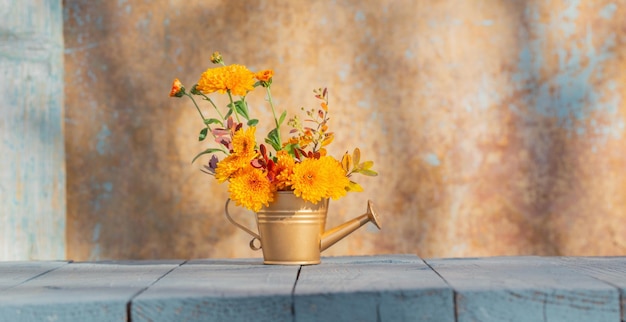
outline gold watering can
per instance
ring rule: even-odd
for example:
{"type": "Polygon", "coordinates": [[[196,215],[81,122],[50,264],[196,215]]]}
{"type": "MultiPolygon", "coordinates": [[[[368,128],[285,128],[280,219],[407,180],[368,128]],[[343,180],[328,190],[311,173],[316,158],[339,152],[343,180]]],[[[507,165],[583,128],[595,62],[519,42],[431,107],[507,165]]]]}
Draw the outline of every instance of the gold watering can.
{"type": "Polygon", "coordinates": [[[258,234],[233,220],[228,209],[230,199],[226,200],[225,209],[226,216],[231,223],[250,234],[253,238],[250,242],[250,248],[254,250],[263,249],[264,264],[300,265],[305,264],[320,264],[320,253],[370,221],[380,230],[381,225],[377,215],[373,208],[373,203],[368,200],[367,209],[365,213],[332,229],[325,231],[325,227],[329,200],[325,199],[315,205],[296,196],[290,191],[278,191],[274,201],[255,214],[258,228],[258,234]]]}

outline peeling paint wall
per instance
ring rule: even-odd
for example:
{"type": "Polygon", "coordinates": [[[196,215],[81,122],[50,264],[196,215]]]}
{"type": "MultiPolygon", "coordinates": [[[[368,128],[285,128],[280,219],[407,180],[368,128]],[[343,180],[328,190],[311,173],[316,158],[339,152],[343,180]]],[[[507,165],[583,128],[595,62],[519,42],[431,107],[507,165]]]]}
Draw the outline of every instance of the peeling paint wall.
{"type": "MultiPolygon", "coordinates": [[[[196,139],[201,124],[190,101],[167,98],[173,77],[179,77],[189,88],[208,66],[212,51],[221,51],[229,63],[242,63],[254,70],[274,68],[273,96],[279,107],[298,114],[300,107],[315,107],[312,88],[330,88],[331,127],[337,135],[329,151],[337,156],[358,145],[365,158],[374,159],[380,177],[360,180],[366,191],[331,203],[329,227],[363,213],[367,199],[373,199],[383,218],[383,231],[365,227],[329,249],[324,255],[411,253],[429,257],[535,254],[544,255],[626,255],[626,160],[623,154],[626,101],[622,98],[625,77],[626,1],[501,1],[215,1],[104,1],[70,0],[64,1],[68,207],[67,228],[68,257],[73,259],[237,257],[261,256],[247,249],[248,236],[229,224],[222,215],[227,189],[199,171],[202,163],[190,164],[191,157],[206,147],[196,139]]],[[[261,118],[260,134],[269,131],[270,111],[261,92],[248,96],[252,111],[261,118]]],[[[253,226],[252,215],[241,210],[239,217],[253,226]]]]}
{"type": "Polygon", "coordinates": [[[63,130],[64,119],[63,40],[62,1],[18,1],[0,0],[0,85],[0,173],[0,260],[65,259],[65,222],[66,212],[64,135],[63,130]]]}

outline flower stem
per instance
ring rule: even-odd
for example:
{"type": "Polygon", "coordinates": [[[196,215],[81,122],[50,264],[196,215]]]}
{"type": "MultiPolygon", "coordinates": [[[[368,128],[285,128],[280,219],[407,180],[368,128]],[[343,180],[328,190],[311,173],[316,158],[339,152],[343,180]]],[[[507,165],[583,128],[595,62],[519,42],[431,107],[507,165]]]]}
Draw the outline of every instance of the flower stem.
{"type": "Polygon", "coordinates": [[[215,134],[214,134],[212,129],[208,123],[207,125],[207,120],[204,116],[198,105],[192,96],[192,95],[185,93],[185,95],[186,95],[191,99],[195,106],[202,119],[204,124],[213,137],[216,138],[215,134]]]}
{"type": "Polygon", "coordinates": [[[233,114],[235,114],[236,118],[238,123],[242,123],[241,122],[238,115],[233,98],[231,93],[230,90],[227,90],[228,95],[231,103],[231,107],[234,111],[233,110],[233,114]]]}
{"type": "Polygon", "coordinates": [[[205,100],[209,101],[216,111],[220,117],[221,119],[225,121],[224,117],[218,108],[215,104],[209,97],[202,93],[201,94],[205,100]]]}
{"type": "MultiPolygon", "coordinates": [[[[192,95],[185,93],[192,101],[197,110],[201,117],[204,123],[206,120],[206,119],[200,109],[198,105],[192,96],[192,95]]],[[[206,126],[206,123],[205,124],[206,126]]]]}
{"type": "Polygon", "coordinates": [[[276,116],[275,109],[272,98],[271,93],[270,86],[267,86],[266,89],[266,93],[267,91],[269,105],[271,106],[272,111],[275,122],[277,135],[278,135],[279,142],[283,142],[280,139],[280,125],[278,120],[276,116]]]}

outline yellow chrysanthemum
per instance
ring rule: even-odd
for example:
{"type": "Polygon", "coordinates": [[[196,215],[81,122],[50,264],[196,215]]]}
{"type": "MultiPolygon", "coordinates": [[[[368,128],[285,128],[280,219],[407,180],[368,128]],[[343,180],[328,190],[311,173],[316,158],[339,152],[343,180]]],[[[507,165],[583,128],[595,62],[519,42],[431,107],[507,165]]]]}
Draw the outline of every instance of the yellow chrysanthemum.
{"type": "Polygon", "coordinates": [[[217,167],[215,170],[215,178],[221,183],[222,183],[228,180],[239,170],[250,165],[251,160],[253,159],[254,155],[233,153],[222,160],[218,162],[217,167]]]}
{"type": "Polygon", "coordinates": [[[256,127],[252,126],[245,130],[242,128],[237,131],[233,136],[232,143],[234,152],[240,154],[254,154],[254,150],[256,145],[256,141],[255,136],[256,127]]]}
{"type": "Polygon", "coordinates": [[[295,165],[295,160],[286,150],[282,150],[277,152],[277,160],[276,167],[277,167],[276,174],[277,172],[275,184],[278,190],[285,189],[289,184],[290,178],[293,173],[293,169],[295,165]]]}
{"type": "Polygon", "coordinates": [[[205,94],[209,94],[215,92],[224,93],[229,90],[234,95],[243,96],[247,94],[247,92],[254,89],[255,78],[255,74],[242,65],[233,64],[231,65],[207,69],[201,76],[196,87],[196,89],[205,94]]]}
{"type": "Polygon", "coordinates": [[[324,156],[318,159],[309,158],[294,166],[293,174],[290,182],[296,196],[300,197],[305,200],[316,203],[325,198],[329,198],[337,199],[345,195],[349,181],[344,170],[339,162],[333,158],[328,156],[324,156]]]}
{"type": "Polygon", "coordinates": [[[255,149],[256,142],[255,137],[255,127],[250,127],[245,130],[243,128],[238,130],[233,136],[232,143],[234,152],[218,163],[215,172],[216,179],[220,182],[224,182],[228,180],[239,170],[250,165],[251,160],[257,156],[255,149]]]}
{"type": "Polygon", "coordinates": [[[263,170],[255,168],[251,166],[247,166],[237,173],[230,181],[228,190],[230,194],[230,197],[237,205],[242,206],[251,210],[257,212],[261,209],[263,205],[267,206],[274,200],[274,191],[266,174],[263,170]]]}

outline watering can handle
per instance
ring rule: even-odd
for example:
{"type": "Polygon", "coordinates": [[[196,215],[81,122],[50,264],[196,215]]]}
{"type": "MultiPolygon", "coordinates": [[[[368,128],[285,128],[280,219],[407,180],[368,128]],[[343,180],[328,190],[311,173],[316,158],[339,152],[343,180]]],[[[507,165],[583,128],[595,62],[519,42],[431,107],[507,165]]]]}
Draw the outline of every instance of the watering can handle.
{"type": "Polygon", "coordinates": [[[229,204],[231,200],[232,199],[228,198],[225,204],[225,213],[228,220],[234,225],[243,230],[252,236],[253,236],[253,239],[251,240],[249,245],[252,250],[258,250],[262,248],[261,241],[261,237],[256,233],[252,231],[246,227],[236,222],[230,215],[228,208],[229,204]],[[254,242],[256,240],[260,241],[259,242],[259,246],[256,246],[254,242]]]}

